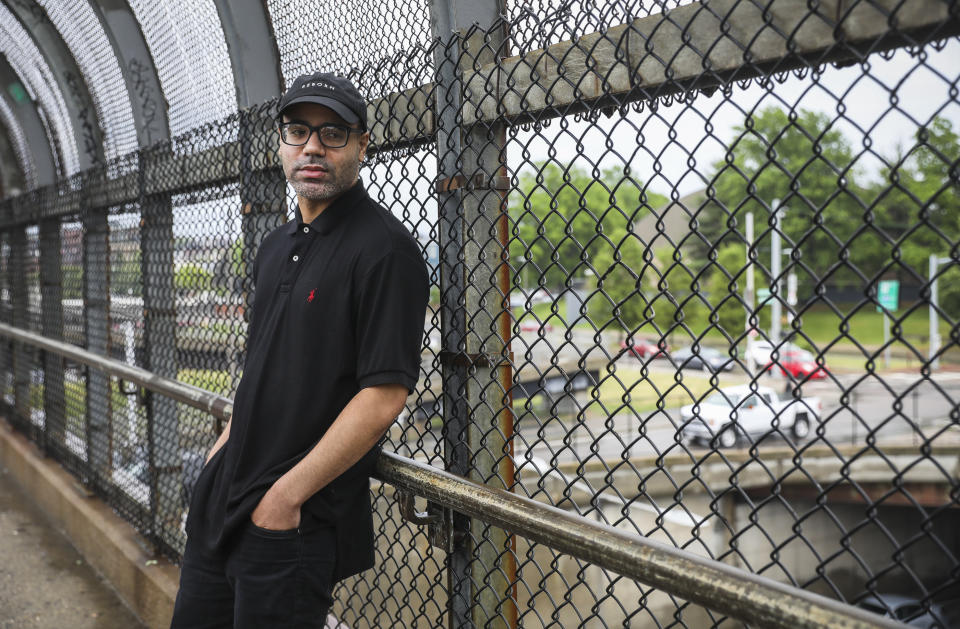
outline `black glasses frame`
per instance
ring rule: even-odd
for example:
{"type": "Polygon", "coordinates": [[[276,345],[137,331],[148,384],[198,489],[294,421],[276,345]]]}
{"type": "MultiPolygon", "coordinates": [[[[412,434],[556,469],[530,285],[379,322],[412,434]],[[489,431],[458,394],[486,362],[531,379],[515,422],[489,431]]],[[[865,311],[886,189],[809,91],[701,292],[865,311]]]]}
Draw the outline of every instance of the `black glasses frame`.
{"type": "Polygon", "coordinates": [[[315,126],[299,121],[280,122],[278,129],[280,133],[280,138],[282,142],[290,146],[303,146],[307,144],[314,133],[318,135],[319,140],[322,145],[328,148],[343,148],[349,141],[351,133],[358,133],[363,134],[365,130],[359,129],[336,123],[325,123],[315,126]],[[285,129],[292,125],[299,125],[307,128],[311,131],[302,142],[297,143],[288,141],[286,138],[285,129]],[[335,128],[348,132],[342,144],[334,145],[326,142],[321,131],[323,128],[335,128]]]}

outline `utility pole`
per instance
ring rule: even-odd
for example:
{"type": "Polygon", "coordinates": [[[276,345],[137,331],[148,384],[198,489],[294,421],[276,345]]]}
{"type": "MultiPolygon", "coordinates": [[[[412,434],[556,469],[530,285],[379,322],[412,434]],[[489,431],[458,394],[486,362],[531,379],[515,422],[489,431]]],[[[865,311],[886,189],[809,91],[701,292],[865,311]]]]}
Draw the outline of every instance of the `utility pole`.
{"type": "Polygon", "coordinates": [[[944,264],[948,264],[953,260],[950,258],[939,258],[934,254],[930,254],[929,259],[930,295],[929,316],[929,358],[931,362],[931,369],[935,370],[939,369],[939,359],[937,355],[940,349],[940,339],[938,323],[938,278],[937,276],[939,265],[944,264]]]}
{"type": "Polygon", "coordinates": [[[775,298],[771,299],[771,318],[770,339],[772,344],[776,345],[781,340],[781,317],[782,311],[780,274],[781,274],[781,239],[779,229],[779,219],[781,211],[780,199],[773,199],[772,206],[771,260],[771,295],[775,298]]]}
{"type": "Polygon", "coordinates": [[[750,320],[756,317],[755,306],[755,285],[754,268],[751,257],[751,250],[754,245],[754,217],[752,212],[747,212],[746,217],[746,288],[745,300],[746,304],[746,310],[745,329],[747,333],[747,361],[749,373],[754,373],[756,366],[753,352],[750,350],[756,331],[750,320]]]}

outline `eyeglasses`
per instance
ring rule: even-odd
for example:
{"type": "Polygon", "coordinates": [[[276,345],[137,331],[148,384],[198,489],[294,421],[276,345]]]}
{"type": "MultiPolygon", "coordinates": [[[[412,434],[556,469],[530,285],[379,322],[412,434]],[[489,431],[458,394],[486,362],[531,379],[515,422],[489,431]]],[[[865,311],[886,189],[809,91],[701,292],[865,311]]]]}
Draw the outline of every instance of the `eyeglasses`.
{"type": "Polygon", "coordinates": [[[313,126],[300,122],[288,122],[279,124],[280,137],[285,144],[293,146],[302,146],[308,143],[312,133],[316,132],[321,144],[328,148],[341,148],[347,145],[351,133],[364,133],[364,130],[333,123],[325,123],[318,126],[313,126]]]}

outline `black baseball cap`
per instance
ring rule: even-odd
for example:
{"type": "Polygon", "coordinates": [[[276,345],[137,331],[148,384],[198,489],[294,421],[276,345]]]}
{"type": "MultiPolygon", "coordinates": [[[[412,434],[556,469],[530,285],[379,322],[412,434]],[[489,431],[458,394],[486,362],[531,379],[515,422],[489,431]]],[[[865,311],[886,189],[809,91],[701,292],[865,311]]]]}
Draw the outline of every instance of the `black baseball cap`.
{"type": "Polygon", "coordinates": [[[350,80],[330,73],[317,72],[309,75],[302,75],[296,78],[291,86],[282,96],[279,103],[278,117],[290,106],[299,103],[312,103],[328,107],[350,124],[360,124],[361,128],[366,129],[366,104],[363,97],[350,80]]]}

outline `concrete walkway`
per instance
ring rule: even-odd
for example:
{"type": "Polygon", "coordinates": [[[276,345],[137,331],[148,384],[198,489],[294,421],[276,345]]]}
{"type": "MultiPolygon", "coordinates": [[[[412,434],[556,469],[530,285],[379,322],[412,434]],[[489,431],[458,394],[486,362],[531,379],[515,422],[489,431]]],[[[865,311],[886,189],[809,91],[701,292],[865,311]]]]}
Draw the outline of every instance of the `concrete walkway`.
{"type": "Polygon", "coordinates": [[[33,503],[6,469],[0,468],[0,628],[35,629],[43,628],[102,629],[123,629],[144,627],[136,617],[120,600],[107,583],[103,581],[61,533],[53,527],[42,511],[33,503]]]}

